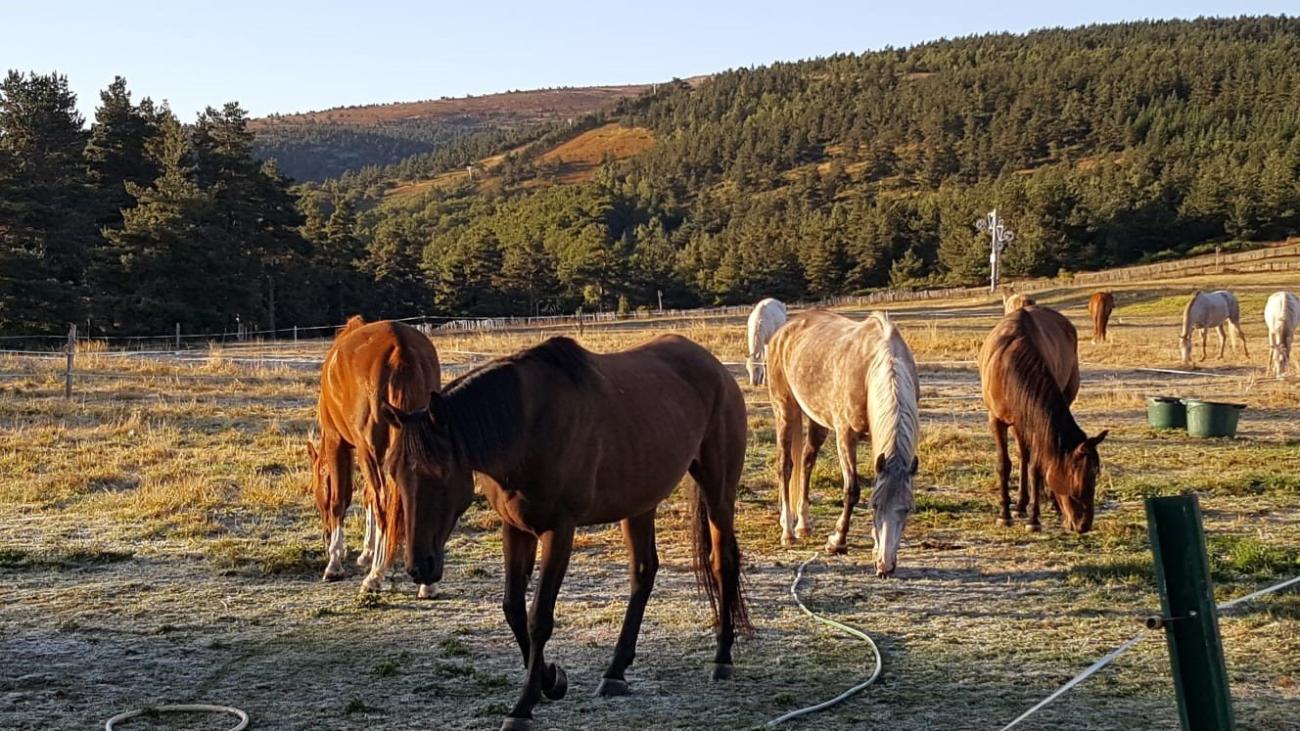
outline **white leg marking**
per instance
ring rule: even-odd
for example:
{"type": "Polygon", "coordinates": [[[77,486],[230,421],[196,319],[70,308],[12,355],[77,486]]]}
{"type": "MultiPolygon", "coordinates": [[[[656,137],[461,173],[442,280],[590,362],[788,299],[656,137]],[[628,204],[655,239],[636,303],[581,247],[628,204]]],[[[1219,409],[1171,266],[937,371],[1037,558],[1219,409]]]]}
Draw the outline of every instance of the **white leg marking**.
{"type": "Polygon", "coordinates": [[[325,577],[341,576],[344,572],[342,566],[342,562],[346,556],[346,547],[344,530],[341,522],[332,535],[328,550],[329,561],[325,570],[325,577]]]}
{"type": "Polygon", "coordinates": [[[365,510],[365,531],[362,551],[357,561],[358,565],[364,567],[371,565],[375,552],[375,535],[376,523],[375,512],[372,506],[367,506],[365,510]]]}

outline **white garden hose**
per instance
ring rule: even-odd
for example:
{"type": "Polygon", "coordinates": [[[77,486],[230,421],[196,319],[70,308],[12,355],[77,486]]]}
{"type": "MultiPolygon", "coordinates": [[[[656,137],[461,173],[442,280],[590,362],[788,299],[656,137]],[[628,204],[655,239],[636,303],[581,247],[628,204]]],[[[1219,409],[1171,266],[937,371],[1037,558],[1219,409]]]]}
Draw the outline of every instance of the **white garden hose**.
{"type": "Polygon", "coordinates": [[[250,721],[248,714],[242,710],[233,707],[203,704],[178,704],[176,705],[164,705],[132,710],[114,716],[105,723],[104,731],[114,731],[118,723],[147,714],[158,713],[218,713],[236,716],[239,720],[238,724],[230,728],[229,731],[243,731],[248,728],[250,721]]]}
{"type": "Polygon", "coordinates": [[[790,720],[821,711],[841,703],[874,683],[880,676],[882,669],[882,656],[874,640],[864,632],[839,622],[819,615],[809,610],[798,595],[798,586],[808,565],[818,558],[820,554],[815,552],[799,566],[789,592],[802,612],[814,620],[864,641],[870,646],[875,658],[875,668],[867,679],[831,699],[803,708],[791,711],[769,721],[766,726],[771,728],[790,720]]]}

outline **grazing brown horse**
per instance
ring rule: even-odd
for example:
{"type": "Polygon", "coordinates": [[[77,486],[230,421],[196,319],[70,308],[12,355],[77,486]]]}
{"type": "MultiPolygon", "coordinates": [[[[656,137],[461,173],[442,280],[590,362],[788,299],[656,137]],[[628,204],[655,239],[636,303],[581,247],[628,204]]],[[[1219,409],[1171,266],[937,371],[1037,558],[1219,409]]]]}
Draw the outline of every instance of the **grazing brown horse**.
{"type": "Polygon", "coordinates": [[[1045,482],[1068,528],[1081,534],[1090,530],[1093,519],[1095,485],[1100,464],[1097,446],[1106,438],[1108,430],[1089,438],[1078,426],[1069,409],[1078,392],[1080,382],[1077,355],[1077,334],[1073,325],[1059,313],[1045,307],[1027,306],[1005,316],[987,337],[980,352],[979,365],[984,400],[989,411],[989,424],[998,445],[1000,502],[999,525],[1011,525],[1009,482],[1011,466],[1007,440],[1008,429],[1014,429],[1020,460],[1020,482],[1016,513],[1024,518],[1027,501],[1030,507],[1028,530],[1040,531],[1039,495],[1045,482]],[[1032,472],[1033,488],[1028,487],[1032,472]]]}
{"type": "Polygon", "coordinates": [[[727,369],[704,348],[680,336],[666,335],[627,351],[600,355],[588,352],[568,338],[556,338],[488,364],[448,384],[444,393],[432,397],[431,416],[404,434],[398,450],[422,456],[403,463],[425,479],[398,481],[407,527],[406,561],[412,578],[419,583],[438,581],[442,575],[445,545],[455,523],[471,501],[475,472],[490,504],[502,518],[505,565],[504,611],[528,669],[521,693],[502,729],[532,729],[532,710],[542,696],[559,700],[567,691],[567,680],[560,666],[545,661],[543,650],[552,632],[555,603],[572,552],[575,527],[621,521],[630,556],[631,595],[614,656],[597,691],[602,696],[622,695],[629,690],[623,672],[633,661],[641,620],[659,566],[654,532],[656,509],[689,471],[697,486],[692,499],[696,574],[712,605],[717,639],[713,679],[731,677],[734,633],[749,627],[740,587],[740,553],[734,530],[735,503],[746,450],[747,424],[742,390],[727,369]],[[525,614],[525,596],[540,541],[541,570],[530,613],[525,614]]]}
{"type": "Polygon", "coordinates": [[[1088,309],[1093,325],[1093,343],[1105,342],[1107,338],[1108,321],[1114,308],[1114,297],[1111,291],[1099,291],[1092,294],[1089,299],[1088,309]]]}
{"type": "Polygon", "coordinates": [[[877,575],[883,578],[895,571],[899,544],[914,502],[912,482],[919,465],[915,455],[920,436],[918,412],[918,378],[912,352],[886,315],[878,312],[859,322],[832,312],[816,309],[794,316],[773,338],[768,347],[769,392],[777,427],[779,496],[783,545],[810,534],[808,492],[817,454],[832,429],[835,433],[844,484],[843,510],[834,532],[827,538],[826,551],[845,553],[851,515],[860,495],[857,467],[857,445],[860,438],[870,435],[876,475],[871,497],[877,575]],[[803,432],[804,421],[808,427],[806,444],[803,432]]]}
{"type": "MultiPolygon", "coordinates": [[[[334,580],[344,577],[342,563],[346,556],[343,522],[353,495],[353,459],[359,461],[366,485],[363,501],[367,515],[365,546],[357,563],[371,568],[362,585],[362,591],[379,590],[392,558],[402,527],[391,490],[385,490],[385,474],[401,482],[409,473],[385,462],[391,446],[407,428],[402,419],[409,414],[427,414],[431,393],[440,390],[440,368],[437,353],[429,339],[414,328],[391,320],[367,324],[356,315],[340,330],[326,356],[321,373],[321,388],[318,402],[319,446],[309,441],[307,447],[312,463],[313,489],[324,526],[328,557],[324,580],[334,580]]],[[[428,587],[420,587],[421,598],[428,596],[428,587]]]]}

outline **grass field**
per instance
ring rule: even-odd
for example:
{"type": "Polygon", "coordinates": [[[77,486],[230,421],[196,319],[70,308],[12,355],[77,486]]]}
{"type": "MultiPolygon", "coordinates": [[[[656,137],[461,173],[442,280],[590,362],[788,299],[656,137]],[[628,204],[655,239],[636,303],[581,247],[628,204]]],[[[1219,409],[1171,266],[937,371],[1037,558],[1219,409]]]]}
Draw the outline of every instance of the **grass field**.
{"type": "MultiPolygon", "coordinates": [[[[450,542],[448,571],[433,601],[418,601],[409,582],[359,598],[359,575],[343,583],[320,583],[324,547],[311,499],[303,443],[314,419],[314,371],[240,367],[215,350],[192,368],[83,353],[85,368],[116,375],[78,382],[74,401],[64,402],[57,364],[1,360],[0,389],[0,728],[94,728],[119,710],[164,702],[211,702],[249,710],[258,729],[495,729],[515,697],[521,673],[514,641],[501,616],[498,522],[479,498],[450,542]]],[[[921,363],[923,432],[916,504],[894,580],[874,578],[865,499],[851,535],[849,555],[815,561],[802,593],[814,610],[868,631],[880,644],[886,662],[881,682],[831,711],[792,724],[792,728],[997,729],[1138,629],[1140,618],[1157,608],[1141,498],[1195,489],[1200,493],[1218,595],[1225,600],[1300,573],[1300,398],[1295,381],[1264,380],[1262,297],[1293,282],[1244,277],[1119,288],[1112,344],[1080,343],[1084,384],[1074,412],[1087,433],[1107,428],[1096,528],[1086,536],[1067,535],[1048,517],[1042,534],[994,526],[993,453],[972,360],[1001,309],[987,299],[897,307],[893,314],[921,363]],[[1148,373],[1138,367],[1177,367],[1176,323],[1186,291],[1226,284],[1241,292],[1251,355],[1206,362],[1197,376],[1148,373]],[[1207,442],[1146,427],[1144,396],[1158,394],[1227,398],[1248,403],[1237,440],[1207,442]]],[[[829,697],[870,673],[870,653],[863,645],[814,626],[796,610],[787,592],[795,567],[820,546],[838,508],[839,478],[828,447],[814,474],[815,538],[805,546],[782,548],[776,518],[773,426],[765,392],[745,386],[752,428],[738,520],[755,635],[738,643],[736,680],[718,685],[705,681],[713,646],[706,603],[693,588],[683,491],[662,507],[659,525],[662,569],[647,612],[629,697],[605,700],[590,695],[612,653],[628,591],[622,541],[617,526],[582,530],[557,611],[557,629],[547,653],[569,671],[570,697],[537,708],[540,729],[750,729],[785,711],[829,697]]],[[[1278,594],[1220,618],[1239,728],[1300,729],[1300,594],[1278,594]]],[[[1179,725],[1163,638],[1153,636],[1021,728],[1170,729],[1179,725]]],[[[579,339],[598,351],[623,347],[662,331],[682,332],[734,364],[743,358],[743,322],[718,319],[586,328],[579,339]]],[[[451,372],[463,372],[477,353],[501,353],[540,340],[541,332],[435,336],[451,372]]],[[[1035,295],[1084,326],[1087,291],[1062,289],[1035,295]]],[[[130,728],[216,728],[212,719],[167,717],[130,728]]]]}

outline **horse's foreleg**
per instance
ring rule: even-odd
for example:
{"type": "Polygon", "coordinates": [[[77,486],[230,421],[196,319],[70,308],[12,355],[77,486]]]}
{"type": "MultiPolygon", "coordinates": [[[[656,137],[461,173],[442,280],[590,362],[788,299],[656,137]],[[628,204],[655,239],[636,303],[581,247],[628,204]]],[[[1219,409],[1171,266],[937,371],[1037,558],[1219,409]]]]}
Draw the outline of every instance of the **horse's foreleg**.
{"type": "Polygon", "coordinates": [[[503,596],[503,610],[505,618],[517,641],[526,667],[529,660],[530,647],[526,609],[526,596],[528,584],[533,571],[536,553],[537,539],[533,534],[518,529],[508,524],[502,524],[502,539],[505,570],[505,580],[503,596]]]}
{"type": "Polygon", "coordinates": [[[542,550],[540,579],[528,618],[529,657],[525,681],[518,700],[503,723],[502,730],[532,729],[532,711],[543,695],[552,700],[560,700],[567,691],[567,678],[561,666],[545,663],[544,648],[553,631],[555,605],[571,554],[574,531],[572,524],[555,528],[543,534],[541,540],[542,550]]]}
{"type": "Polygon", "coordinates": [[[1031,492],[1030,507],[1030,514],[1026,528],[1031,532],[1037,532],[1041,531],[1040,513],[1040,497],[1044,490],[1044,475],[1041,469],[1035,468],[1033,471],[1033,484],[1031,492]]]}
{"type": "Polygon", "coordinates": [[[1018,494],[1016,504],[1015,516],[1022,519],[1026,517],[1026,510],[1029,500],[1029,471],[1030,455],[1028,443],[1017,428],[1015,436],[1018,449],[1019,461],[1019,477],[1018,494]]]}
{"type": "Polygon", "coordinates": [[[652,591],[659,564],[655,539],[654,510],[647,513],[623,520],[622,524],[626,546],[629,552],[630,586],[630,596],[622,628],[611,663],[597,689],[597,694],[606,697],[624,695],[629,691],[624,675],[625,669],[633,664],[639,632],[647,602],[652,591]]]}
{"type": "Polygon", "coordinates": [[[367,502],[367,509],[376,511],[373,552],[368,574],[363,580],[360,588],[361,592],[372,592],[381,590],[385,579],[393,561],[395,551],[393,536],[388,535],[387,526],[381,524],[380,517],[383,513],[375,503],[385,500],[382,477],[376,456],[363,450],[361,460],[363,473],[368,484],[371,500],[367,502]]]}
{"type": "Polygon", "coordinates": [[[1243,354],[1248,360],[1249,354],[1246,338],[1239,322],[1233,321],[1231,325],[1235,341],[1240,343],[1243,354]]]}
{"type": "Polygon", "coordinates": [[[1011,468],[1007,439],[1008,425],[994,417],[990,416],[989,423],[990,429],[995,439],[998,459],[998,471],[997,476],[1000,501],[1000,510],[997,522],[998,526],[1009,526],[1012,522],[1010,506],[1009,483],[1011,468]]]}
{"type": "Polygon", "coordinates": [[[836,530],[828,536],[826,551],[833,553],[845,553],[847,549],[847,535],[850,527],[852,512],[860,498],[856,459],[857,435],[848,428],[839,428],[836,435],[838,454],[844,481],[843,509],[836,526],[836,530]]]}
{"type": "Polygon", "coordinates": [[[326,457],[334,493],[329,497],[331,523],[327,526],[328,533],[327,564],[323,577],[326,581],[333,581],[345,577],[343,563],[346,558],[345,518],[351,502],[353,486],[353,448],[345,444],[336,435],[327,442],[327,437],[322,437],[322,449],[329,450],[326,457]]]}
{"type": "Polygon", "coordinates": [[[821,447],[827,438],[829,433],[828,429],[809,419],[807,437],[802,451],[800,467],[801,500],[796,528],[798,537],[802,539],[811,536],[810,498],[812,481],[812,473],[821,447]]]}
{"type": "Polygon", "coordinates": [[[782,545],[792,545],[795,541],[795,508],[793,504],[791,479],[794,475],[794,461],[796,444],[800,441],[802,427],[800,423],[801,416],[796,403],[783,405],[773,402],[777,426],[778,476],[780,521],[782,545]]]}
{"type": "Polygon", "coordinates": [[[362,551],[357,560],[358,566],[368,567],[372,564],[375,553],[378,531],[374,506],[369,504],[365,508],[365,528],[362,551]]]}

